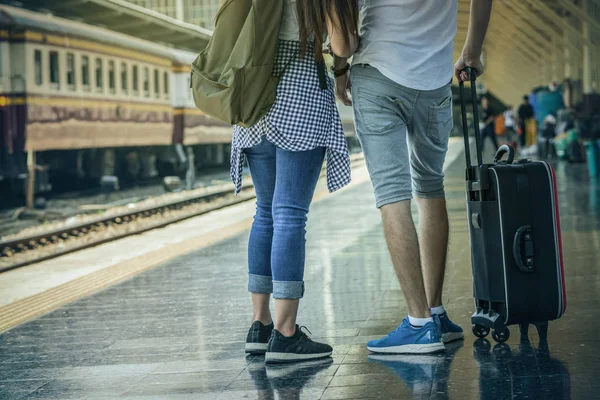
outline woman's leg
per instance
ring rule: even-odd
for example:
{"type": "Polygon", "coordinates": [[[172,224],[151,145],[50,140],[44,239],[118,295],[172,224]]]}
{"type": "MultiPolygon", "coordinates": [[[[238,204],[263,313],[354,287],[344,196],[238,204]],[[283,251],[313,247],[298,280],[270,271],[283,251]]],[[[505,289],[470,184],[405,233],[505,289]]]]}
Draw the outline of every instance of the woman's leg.
{"type": "Polygon", "coordinates": [[[248,252],[249,277],[248,290],[252,293],[253,313],[252,321],[259,321],[265,325],[271,324],[272,319],[269,307],[270,295],[273,291],[271,267],[271,249],[273,234],[272,201],[275,188],[276,154],[276,147],[264,139],[260,144],[244,150],[247,158],[256,194],[256,212],[250,233],[248,252]]]}
{"type": "Polygon", "coordinates": [[[305,259],[305,230],[307,215],[322,166],[325,153],[325,148],[317,148],[309,151],[294,152],[277,149],[276,154],[277,175],[273,200],[273,238],[271,254],[271,264],[273,279],[273,296],[275,300],[275,329],[285,336],[293,336],[296,330],[296,318],[299,300],[304,294],[304,284],[303,280],[305,259]]]}

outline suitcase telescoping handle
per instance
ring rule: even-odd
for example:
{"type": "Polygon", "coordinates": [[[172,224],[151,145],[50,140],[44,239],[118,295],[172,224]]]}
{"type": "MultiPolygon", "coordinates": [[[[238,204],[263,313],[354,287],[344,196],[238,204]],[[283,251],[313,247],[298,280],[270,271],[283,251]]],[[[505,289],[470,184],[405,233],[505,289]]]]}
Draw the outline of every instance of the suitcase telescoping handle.
{"type": "MultiPolygon", "coordinates": [[[[468,66],[465,70],[469,76],[471,84],[471,97],[473,105],[473,111],[475,135],[477,162],[480,167],[483,163],[480,142],[479,116],[477,102],[476,78],[477,72],[468,66]]],[[[469,141],[469,135],[466,110],[464,82],[459,82],[459,94],[461,110],[463,131],[467,169],[471,171],[471,157],[469,141]]]]}

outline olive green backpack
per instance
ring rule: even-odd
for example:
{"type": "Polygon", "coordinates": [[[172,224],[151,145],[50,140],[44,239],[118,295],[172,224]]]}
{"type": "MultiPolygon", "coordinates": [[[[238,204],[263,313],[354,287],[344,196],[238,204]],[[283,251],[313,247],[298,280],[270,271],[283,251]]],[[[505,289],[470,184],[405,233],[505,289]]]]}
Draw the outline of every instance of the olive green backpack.
{"type": "Polygon", "coordinates": [[[226,0],[216,16],[214,32],[207,46],[192,63],[191,86],[195,103],[198,108],[209,116],[232,125],[236,124],[245,127],[255,124],[271,107],[275,100],[276,90],[279,79],[273,75],[274,64],[283,9],[283,1],[263,0],[226,0]]]}

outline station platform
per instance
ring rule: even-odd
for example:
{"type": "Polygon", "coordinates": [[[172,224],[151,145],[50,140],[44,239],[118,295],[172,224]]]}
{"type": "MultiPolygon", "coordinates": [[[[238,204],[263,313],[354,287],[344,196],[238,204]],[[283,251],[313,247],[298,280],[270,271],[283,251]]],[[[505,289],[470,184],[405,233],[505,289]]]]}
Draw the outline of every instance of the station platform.
{"type": "Polygon", "coordinates": [[[47,279],[43,268],[78,266],[86,270],[75,277],[82,280],[103,269],[108,258],[121,269],[131,268],[130,274],[117,281],[103,280],[98,290],[53,310],[38,305],[46,313],[0,333],[0,399],[312,399],[599,399],[600,387],[596,369],[600,363],[600,349],[596,343],[600,322],[600,232],[600,181],[589,180],[584,165],[556,164],[569,306],[562,319],[550,323],[548,344],[541,343],[533,326],[527,338],[520,337],[517,327],[511,327],[511,338],[503,345],[475,338],[469,330],[473,304],[468,230],[465,212],[464,173],[460,142],[454,142],[445,174],[451,232],[444,300],[452,319],[465,329],[465,340],[452,343],[444,355],[372,357],[365,348],[368,340],[384,335],[398,326],[407,311],[386,247],[380,217],[364,167],[353,171],[354,184],[330,196],[320,182],[308,222],[305,298],[301,302],[298,323],[309,328],[314,339],[329,343],[335,348],[332,359],[266,368],[262,357],[244,357],[244,343],[251,316],[247,282],[246,249],[253,204],[246,203],[121,242],[90,249],[9,275],[1,275],[0,282],[0,306],[7,307],[54,290],[69,291],[60,274],[47,279]],[[195,235],[175,244],[176,231],[191,235],[195,235]],[[140,259],[146,260],[149,268],[133,268],[140,259]],[[136,262],[116,253],[135,253],[136,262]],[[226,219],[231,225],[220,226],[226,219]]]}

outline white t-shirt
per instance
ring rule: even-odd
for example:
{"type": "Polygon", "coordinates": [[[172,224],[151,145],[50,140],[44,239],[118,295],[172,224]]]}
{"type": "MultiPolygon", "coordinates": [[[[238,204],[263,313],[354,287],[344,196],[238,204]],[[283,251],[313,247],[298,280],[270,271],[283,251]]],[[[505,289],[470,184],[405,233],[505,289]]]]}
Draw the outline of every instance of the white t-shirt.
{"type": "Polygon", "coordinates": [[[505,110],[504,113],[505,126],[508,128],[513,128],[514,126],[515,121],[514,120],[514,114],[512,110],[505,110]]]}
{"type": "Polygon", "coordinates": [[[284,2],[282,21],[279,34],[279,39],[283,40],[298,41],[299,39],[299,28],[296,9],[296,0],[283,0],[284,2]]]}
{"type": "Polygon", "coordinates": [[[403,86],[418,90],[431,90],[440,88],[451,81],[453,73],[453,62],[454,40],[457,28],[458,0],[363,0],[361,8],[362,22],[360,29],[361,44],[353,59],[353,64],[368,64],[376,68],[385,76],[403,86]]]}

